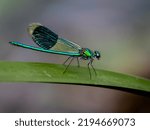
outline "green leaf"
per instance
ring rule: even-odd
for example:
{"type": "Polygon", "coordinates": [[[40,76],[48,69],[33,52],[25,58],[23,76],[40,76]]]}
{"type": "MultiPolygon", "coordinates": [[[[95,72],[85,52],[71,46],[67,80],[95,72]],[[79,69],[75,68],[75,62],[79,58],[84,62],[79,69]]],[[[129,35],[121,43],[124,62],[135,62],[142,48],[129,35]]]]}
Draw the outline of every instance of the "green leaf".
{"type": "Polygon", "coordinates": [[[57,83],[74,84],[87,85],[99,87],[112,88],[124,90],[134,91],[146,92],[150,93],[150,80],[142,78],[135,76],[127,75],[119,73],[103,70],[96,70],[97,74],[97,76],[96,77],[94,73],[92,73],[92,79],[90,79],[88,69],[85,67],[81,67],[79,68],[75,66],[70,66],[65,74],[63,74],[65,67],[64,65],[53,64],[45,63],[22,62],[21,62],[0,62],[0,82],[31,82],[52,83],[57,83]]]}

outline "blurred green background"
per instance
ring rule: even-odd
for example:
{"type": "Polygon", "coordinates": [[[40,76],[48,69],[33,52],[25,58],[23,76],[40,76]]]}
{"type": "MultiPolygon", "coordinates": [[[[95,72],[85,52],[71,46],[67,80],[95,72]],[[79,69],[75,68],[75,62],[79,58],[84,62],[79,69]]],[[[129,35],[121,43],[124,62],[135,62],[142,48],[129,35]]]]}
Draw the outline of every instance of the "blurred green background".
{"type": "MultiPolygon", "coordinates": [[[[140,76],[150,79],[150,1],[148,0],[112,0],[114,1],[106,0],[44,0],[0,0],[0,61],[25,61],[46,62],[62,64],[67,57],[59,55],[55,55],[43,53],[12,46],[7,42],[12,41],[19,41],[27,44],[34,45],[33,41],[28,35],[26,29],[28,25],[33,22],[38,22],[56,32],[61,36],[79,44],[81,46],[90,48],[93,50],[100,50],[102,57],[100,61],[95,60],[94,64],[95,68],[103,69],[140,76]]],[[[0,112],[150,112],[150,98],[116,90],[101,88],[88,87],[71,85],[43,84],[11,83],[0,83],[0,112]]],[[[82,66],[86,66],[86,61],[81,61],[82,66]]]]}

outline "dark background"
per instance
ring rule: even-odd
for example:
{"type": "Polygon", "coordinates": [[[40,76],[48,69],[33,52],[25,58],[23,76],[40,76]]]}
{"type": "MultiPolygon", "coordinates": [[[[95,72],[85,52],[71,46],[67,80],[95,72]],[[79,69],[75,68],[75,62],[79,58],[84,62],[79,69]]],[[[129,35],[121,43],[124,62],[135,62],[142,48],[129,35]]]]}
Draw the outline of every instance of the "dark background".
{"type": "MultiPolygon", "coordinates": [[[[77,43],[81,46],[101,51],[102,57],[100,61],[95,61],[94,64],[95,68],[104,69],[124,73],[150,78],[150,0],[112,0],[67,0],[9,0],[0,0],[0,61],[25,61],[46,62],[62,64],[66,58],[65,56],[55,55],[48,54],[25,49],[12,46],[7,43],[10,41],[19,41],[27,44],[34,45],[33,41],[28,35],[26,29],[28,25],[33,22],[38,22],[46,26],[56,32],[61,36],[77,43]]],[[[109,89],[70,85],[44,84],[11,83],[0,83],[0,112],[150,112],[150,98],[117,90],[113,90],[109,89]]],[[[82,66],[86,66],[86,62],[82,62],[82,66]]]]}

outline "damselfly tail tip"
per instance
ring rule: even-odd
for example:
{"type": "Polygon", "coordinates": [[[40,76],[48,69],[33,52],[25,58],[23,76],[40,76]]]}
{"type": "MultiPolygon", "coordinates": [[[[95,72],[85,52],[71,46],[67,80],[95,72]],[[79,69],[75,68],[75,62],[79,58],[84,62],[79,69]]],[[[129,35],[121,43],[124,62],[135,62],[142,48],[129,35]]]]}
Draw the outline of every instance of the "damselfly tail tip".
{"type": "Polygon", "coordinates": [[[19,46],[20,43],[18,42],[12,41],[8,42],[12,45],[14,45],[19,46]]]}
{"type": "Polygon", "coordinates": [[[15,42],[11,41],[7,43],[14,44],[14,43],[15,42]]]}

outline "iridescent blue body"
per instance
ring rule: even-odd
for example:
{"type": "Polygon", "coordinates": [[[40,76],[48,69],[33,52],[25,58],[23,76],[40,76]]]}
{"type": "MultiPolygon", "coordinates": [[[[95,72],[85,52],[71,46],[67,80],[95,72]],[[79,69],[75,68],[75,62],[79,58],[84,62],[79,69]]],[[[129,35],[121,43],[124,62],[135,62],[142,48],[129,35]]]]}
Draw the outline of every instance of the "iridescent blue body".
{"type": "Polygon", "coordinates": [[[89,60],[88,65],[89,72],[90,74],[90,79],[91,77],[91,72],[89,66],[90,64],[93,69],[96,75],[96,72],[92,64],[94,58],[100,59],[100,52],[98,51],[93,51],[87,48],[81,48],[79,45],[72,42],[63,38],[61,38],[56,34],[47,28],[38,23],[33,23],[28,26],[28,32],[31,36],[33,40],[39,47],[32,46],[18,42],[14,41],[8,42],[11,44],[25,48],[30,49],[47,53],[57,54],[62,55],[66,55],[70,57],[63,63],[65,64],[71,57],[71,59],[64,72],[64,74],[74,58],[77,58],[78,64],[79,67],[79,63],[78,59],[79,57],[84,60],[89,60]]]}

